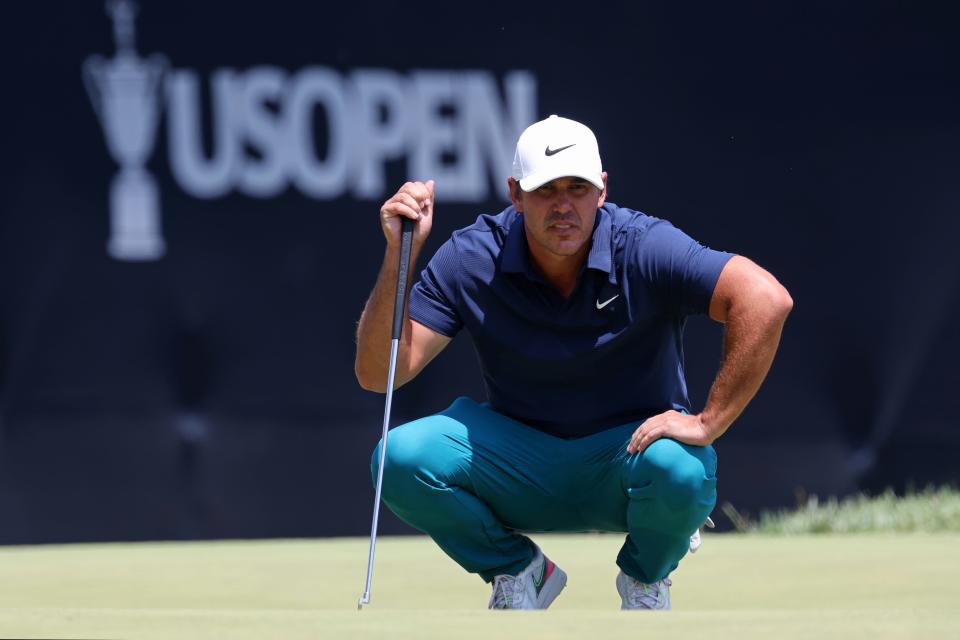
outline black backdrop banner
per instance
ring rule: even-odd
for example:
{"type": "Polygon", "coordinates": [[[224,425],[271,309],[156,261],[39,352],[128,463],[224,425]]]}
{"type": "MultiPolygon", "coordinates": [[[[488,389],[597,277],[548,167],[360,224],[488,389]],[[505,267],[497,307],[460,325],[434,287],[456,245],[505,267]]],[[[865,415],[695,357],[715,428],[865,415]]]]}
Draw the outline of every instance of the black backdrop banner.
{"type": "MultiPolygon", "coordinates": [[[[354,327],[383,257],[378,205],[407,179],[437,179],[436,223],[424,259],[455,229],[503,206],[513,145],[523,127],[554,112],[587,123],[599,138],[612,201],[667,219],[705,244],[751,257],[786,284],[796,303],[771,375],[750,407],[720,442],[720,499],[748,512],[793,504],[797,492],[831,494],[959,480],[960,428],[950,395],[958,384],[960,287],[959,216],[960,15],[947,3],[856,2],[690,3],[523,4],[387,3],[214,2],[88,2],[13,8],[4,99],[0,238],[0,542],[367,534],[372,500],[369,461],[380,430],[383,398],[360,389],[353,375],[354,327]]],[[[438,410],[458,395],[484,396],[469,337],[461,337],[394,399],[394,424],[438,410]]],[[[692,401],[702,405],[720,357],[721,328],[699,317],[687,325],[686,356],[692,401]]],[[[410,531],[386,514],[384,532],[410,531]]]]}

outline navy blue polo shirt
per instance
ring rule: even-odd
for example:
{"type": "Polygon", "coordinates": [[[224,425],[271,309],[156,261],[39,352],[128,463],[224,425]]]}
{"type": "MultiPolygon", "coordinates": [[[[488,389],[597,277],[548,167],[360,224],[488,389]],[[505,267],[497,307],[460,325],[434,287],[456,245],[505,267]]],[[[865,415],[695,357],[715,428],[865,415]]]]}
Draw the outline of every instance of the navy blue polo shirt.
{"type": "Polygon", "coordinates": [[[530,259],[522,216],[512,205],[497,215],[481,215],[471,226],[458,230],[437,250],[410,293],[409,317],[449,338],[465,328],[474,340],[491,408],[542,431],[561,437],[579,437],[673,409],[691,411],[684,374],[682,333],[686,315],[708,312],[710,299],[722,268],[732,254],[706,248],[664,220],[606,202],[598,211],[590,250],[572,294],[566,299],[535,269],[530,259]]]}

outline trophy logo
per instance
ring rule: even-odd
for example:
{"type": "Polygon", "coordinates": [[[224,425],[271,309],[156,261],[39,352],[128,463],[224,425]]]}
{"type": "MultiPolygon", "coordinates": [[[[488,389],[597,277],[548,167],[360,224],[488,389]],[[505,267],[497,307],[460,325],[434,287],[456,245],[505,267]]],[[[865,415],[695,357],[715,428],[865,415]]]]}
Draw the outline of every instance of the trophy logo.
{"type": "Polygon", "coordinates": [[[166,59],[158,53],[143,59],[136,53],[134,21],[137,6],[130,0],[107,0],[106,9],[113,21],[116,55],[111,60],[94,54],[83,63],[83,79],[94,110],[104,131],[108,150],[119,166],[110,186],[110,233],[107,245],[108,254],[120,261],[148,261],[160,259],[166,250],[160,226],[159,193],[155,178],[144,168],[154,146],[161,102],[159,94],[160,83],[168,66],[166,59]]]}

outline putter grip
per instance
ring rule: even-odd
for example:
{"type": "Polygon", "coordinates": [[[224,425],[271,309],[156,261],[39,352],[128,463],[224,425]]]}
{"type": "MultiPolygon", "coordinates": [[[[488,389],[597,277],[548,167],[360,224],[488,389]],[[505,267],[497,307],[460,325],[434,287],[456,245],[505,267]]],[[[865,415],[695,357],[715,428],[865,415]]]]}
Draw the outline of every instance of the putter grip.
{"type": "Polygon", "coordinates": [[[398,278],[391,339],[399,339],[401,335],[404,312],[409,269],[412,246],[413,220],[404,217],[402,221],[402,230],[401,249],[398,270],[398,278]]]}

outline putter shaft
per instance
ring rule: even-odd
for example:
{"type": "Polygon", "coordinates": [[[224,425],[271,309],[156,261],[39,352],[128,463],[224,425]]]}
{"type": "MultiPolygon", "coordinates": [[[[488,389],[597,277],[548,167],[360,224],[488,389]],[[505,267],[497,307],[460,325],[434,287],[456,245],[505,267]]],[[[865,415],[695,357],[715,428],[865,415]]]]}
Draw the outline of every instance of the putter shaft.
{"type": "Polygon", "coordinates": [[[398,276],[395,300],[385,405],[382,429],[378,470],[375,488],[375,495],[365,587],[364,591],[358,602],[358,610],[370,602],[373,567],[381,497],[381,490],[386,457],[388,433],[394,387],[399,342],[402,332],[402,322],[404,313],[408,275],[412,250],[413,220],[403,217],[401,229],[401,248],[398,269],[398,276]]]}
{"type": "Polygon", "coordinates": [[[358,610],[370,602],[370,598],[376,539],[378,527],[382,482],[387,445],[388,430],[391,408],[399,339],[394,337],[391,341],[391,347],[385,408],[382,430],[382,435],[377,478],[375,488],[375,497],[366,577],[365,590],[358,602],[358,610]]]}

